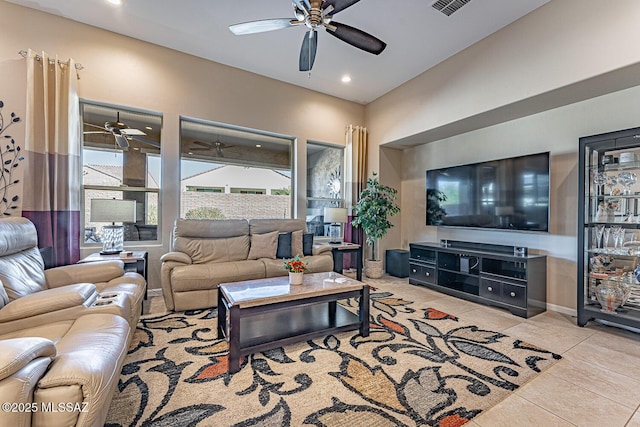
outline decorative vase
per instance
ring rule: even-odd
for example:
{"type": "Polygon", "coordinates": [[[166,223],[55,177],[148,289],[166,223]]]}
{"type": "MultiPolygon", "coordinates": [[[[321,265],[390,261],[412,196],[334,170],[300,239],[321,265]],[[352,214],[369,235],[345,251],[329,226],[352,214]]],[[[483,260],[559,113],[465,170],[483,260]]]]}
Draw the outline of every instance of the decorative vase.
{"type": "Polygon", "coordinates": [[[601,306],[601,311],[612,314],[616,314],[616,309],[622,305],[625,294],[622,288],[615,283],[611,283],[610,281],[602,281],[602,283],[596,287],[596,297],[601,306]]]}
{"type": "Polygon", "coordinates": [[[364,260],[364,268],[363,270],[365,275],[369,278],[376,279],[382,277],[383,273],[383,260],[364,260]]]}
{"type": "Polygon", "coordinates": [[[302,272],[289,272],[289,283],[292,285],[300,285],[303,283],[303,279],[304,273],[302,272]]]}

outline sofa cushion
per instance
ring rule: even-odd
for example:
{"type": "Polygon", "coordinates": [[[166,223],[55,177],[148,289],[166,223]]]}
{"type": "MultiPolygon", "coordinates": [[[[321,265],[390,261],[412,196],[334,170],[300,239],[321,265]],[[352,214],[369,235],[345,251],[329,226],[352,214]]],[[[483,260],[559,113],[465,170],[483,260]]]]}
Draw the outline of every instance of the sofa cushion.
{"type": "Polygon", "coordinates": [[[262,261],[252,260],[241,261],[218,264],[205,264],[175,267],[171,273],[172,290],[174,293],[185,292],[196,290],[203,290],[215,288],[218,284],[238,281],[258,279],[265,277],[265,268],[262,261]]]}
{"type": "Polygon", "coordinates": [[[1,280],[0,281],[0,309],[10,302],[7,294],[5,290],[1,280]]]}
{"type": "Polygon", "coordinates": [[[292,236],[290,232],[285,233],[279,233],[276,254],[276,258],[279,259],[287,258],[291,258],[292,254],[291,247],[292,249],[291,242],[292,236]]]}
{"type": "Polygon", "coordinates": [[[245,220],[191,220],[179,219],[175,221],[173,249],[176,251],[186,253],[192,260],[194,264],[213,262],[222,262],[246,260],[249,252],[249,223],[245,220]]]}
{"type": "Polygon", "coordinates": [[[267,278],[271,277],[275,277],[284,276],[288,275],[288,271],[282,268],[283,267],[283,263],[282,259],[274,259],[276,260],[268,259],[264,259],[260,260],[264,263],[265,273],[267,278]]]}
{"type": "Polygon", "coordinates": [[[2,231],[0,234],[0,257],[18,253],[28,249],[37,248],[37,232],[34,224],[26,218],[18,217],[13,217],[11,221],[3,222],[2,227],[2,231]]]}
{"type": "Polygon", "coordinates": [[[250,234],[262,234],[275,231],[282,232],[290,232],[300,230],[306,231],[306,223],[304,219],[251,219],[249,222],[250,234]]]}
{"type": "Polygon", "coordinates": [[[212,239],[203,239],[191,238],[184,241],[181,245],[182,250],[190,256],[194,264],[227,262],[232,261],[246,260],[248,256],[250,244],[249,235],[236,237],[212,239]]]}
{"type": "MultiPolygon", "coordinates": [[[[319,256],[303,257],[301,258],[304,262],[308,262],[308,268],[310,273],[328,272],[333,270],[333,258],[330,251],[328,254],[319,256]]],[[[261,259],[265,267],[266,277],[276,277],[288,275],[287,271],[282,269],[283,264],[282,260],[261,259]]]]}
{"type": "Polygon", "coordinates": [[[303,232],[302,230],[299,230],[292,232],[292,245],[291,252],[292,256],[294,256],[298,255],[303,256],[303,232]]]}
{"type": "Polygon", "coordinates": [[[47,289],[44,271],[44,264],[38,248],[35,246],[20,252],[0,257],[0,277],[9,300],[11,301],[24,296],[47,289]]]}
{"type": "Polygon", "coordinates": [[[303,235],[303,255],[305,256],[309,256],[313,255],[313,240],[314,234],[312,233],[306,233],[304,234],[303,235]]]}
{"type": "Polygon", "coordinates": [[[247,259],[252,260],[256,260],[262,258],[266,258],[275,259],[276,257],[278,235],[278,231],[273,231],[273,232],[261,234],[255,234],[251,235],[251,244],[249,254],[247,259]]]}

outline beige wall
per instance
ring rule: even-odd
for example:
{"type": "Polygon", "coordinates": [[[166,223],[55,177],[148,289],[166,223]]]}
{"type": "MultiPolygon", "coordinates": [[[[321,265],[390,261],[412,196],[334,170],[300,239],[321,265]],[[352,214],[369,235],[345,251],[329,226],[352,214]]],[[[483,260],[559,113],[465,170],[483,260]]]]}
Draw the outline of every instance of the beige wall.
{"type": "Polygon", "coordinates": [[[400,247],[407,249],[409,242],[448,239],[528,246],[534,251],[548,255],[548,301],[552,309],[574,313],[577,302],[577,159],[578,137],[640,126],[640,33],[636,28],[640,13],[640,2],[629,0],[616,1],[616,7],[593,0],[553,0],[544,6],[368,105],[366,123],[370,132],[369,171],[380,170],[381,181],[401,189],[401,214],[392,233],[383,242],[383,248],[400,247]],[[550,233],[503,232],[430,227],[425,226],[425,169],[532,153],[551,151],[550,233]],[[402,150],[383,147],[417,144],[422,145],[402,150]]]}
{"type": "MultiPolygon", "coordinates": [[[[364,125],[364,107],[360,105],[177,52],[54,16],[0,1],[0,14],[3,23],[0,29],[0,97],[6,104],[4,111],[11,110],[24,117],[26,86],[26,66],[18,51],[29,48],[65,59],[72,57],[85,67],[80,73],[79,93],[82,98],[160,112],[163,116],[162,145],[162,245],[148,248],[150,260],[150,287],[159,288],[159,257],[166,252],[172,223],[178,214],[179,172],[179,119],[181,115],[268,131],[297,138],[295,166],[299,174],[294,177],[298,216],[304,216],[306,179],[306,140],[312,140],[344,145],[346,125],[364,125]]],[[[24,141],[23,129],[18,128],[12,133],[17,140],[24,141]]],[[[82,250],[84,255],[91,250],[82,250]]]]}

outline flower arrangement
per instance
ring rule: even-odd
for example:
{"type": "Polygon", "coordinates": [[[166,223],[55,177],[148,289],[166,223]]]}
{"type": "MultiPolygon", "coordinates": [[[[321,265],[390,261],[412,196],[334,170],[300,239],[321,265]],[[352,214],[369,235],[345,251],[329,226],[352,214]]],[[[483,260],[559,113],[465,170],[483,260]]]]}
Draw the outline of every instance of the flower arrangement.
{"type": "Polygon", "coordinates": [[[302,273],[310,271],[308,267],[308,261],[303,261],[298,254],[295,257],[287,259],[283,259],[283,264],[282,269],[290,272],[297,273],[302,273]]]}

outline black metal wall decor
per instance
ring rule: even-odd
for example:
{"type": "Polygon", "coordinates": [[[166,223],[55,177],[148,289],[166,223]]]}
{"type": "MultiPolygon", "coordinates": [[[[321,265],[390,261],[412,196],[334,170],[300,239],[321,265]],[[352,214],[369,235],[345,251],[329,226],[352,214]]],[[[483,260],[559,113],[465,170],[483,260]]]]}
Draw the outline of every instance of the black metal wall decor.
{"type": "Polygon", "coordinates": [[[11,135],[6,134],[7,129],[21,120],[13,111],[6,119],[2,111],[4,104],[0,99],[0,136],[1,140],[0,147],[0,213],[4,216],[11,216],[13,211],[19,210],[19,195],[15,194],[11,195],[10,188],[19,184],[20,180],[15,177],[19,164],[24,158],[21,154],[21,148],[15,141],[11,135]]]}

